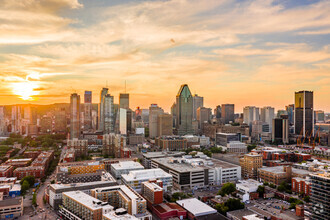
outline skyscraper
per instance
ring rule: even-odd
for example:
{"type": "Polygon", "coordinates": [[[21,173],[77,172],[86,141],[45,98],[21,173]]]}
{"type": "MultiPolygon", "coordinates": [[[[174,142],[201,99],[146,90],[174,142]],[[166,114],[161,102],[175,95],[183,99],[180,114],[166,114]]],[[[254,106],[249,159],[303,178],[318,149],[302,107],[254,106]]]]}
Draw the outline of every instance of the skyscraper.
{"type": "Polygon", "coordinates": [[[215,118],[220,119],[221,117],[221,106],[219,105],[218,104],[214,110],[214,112],[215,118]]]}
{"type": "Polygon", "coordinates": [[[108,134],[114,132],[114,116],[113,118],[114,112],[114,97],[109,94],[106,94],[104,98],[104,106],[103,110],[104,114],[104,133],[108,134]]]}
{"type": "Polygon", "coordinates": [[[172,115],[165,113],[163,113],[158,115],[157,128],[157,136],[162,136],[173,135],[172,117],[172,115]]]}
{"type": "Polygon", "coordinates": [[[288,119],[286,118],[275,118],[273,119],[272,128],[272,140],[273,142],[280,141],[284,144],[289,143],[289,128],[288,119]]]}
{"type": "Polygon", "coordinates": [[[5,111],[5,106],[0,106],[0,135],[5,135],[6,133],[6,123],[5,118],[6,120],[5,111]]]}
{"type": "Polygon", "coordinates": [[[272,121],[275,117],[275,115],[274,108],[269,106],[268,106],[261,108],[261,112],[260,119],[261,121],[266,123],[268,124],[270,129],[269,128],[269,132],[272,132],[272,121]]]}
{"type": "Polygon", "coordinates": [[[199,126],[198,124],[199,129],[203,129],[205,127],[203,127],[205,122],[209,122],[211,119],[212,114],[212,110],[211,108],[199,107],[197,110],[197,119],[199,126]]]}
{"type": "Polygon", "coordinates": [[[252,122],[258,120],[259,120],[260,116],[259,118],[259,108],[254,106],[246,106],[245,108],[244,106],[243,112],[243,116],[244,122],[250,126],[251,128],[252,126],[252,122]]]}
{"type": "Polygon", "coordinates": [[[181,85],[180,89],[176,97],[176,101],[177,109],[176,114],[177,112],[177,124],[178,134],[180,135],[193,134],[194,132],[193,127],[192,129],[193,109],[193,98],[191,93],[187,84],[182,84],[184,85],[181,85]]]}
{"type": "Polygon", "coordinates": [[[151,104],[151,106],[149,108],[149,137],[152,138],[156,137],[158,136],[157,127],[158,119],[158,115],[160,115],[164,113],[164,110],[161,108],[156,104],[151,104]]]}
{"type": "Polygon", "coordinates": [[[127,133],[127,109],[124,108],[120,108],[119,111],[119,126],[120,134],[126,135],[127,133]]]}
{"type": "Polygon", "coordinates": [[[203,97],[199,96],[196,93],[193,97],[193,120],[197,120],[197,110],[199,107],[203,107],[204,106],[203,101],[203,97]]]}
{"type": "Polygon", "coordinates": [[[120,93],[119,100],[119,102],[120,108],[129,109],[129,94],[127,93],[120,93]]]}
{"type": "Polygon", "coordinates": [[[103,131],[104,131],[105,128],[104,127],[105,116],[104,111],[105,106],[104,108],[105,98],[106,94],[108,94],[108,88],[103,88],[100,95],[100,101],[98,111],[98,130],[103,131]]]}
{"type": "Polygon", "coordinates": [[[84,96],[84,130],[88,130],[92,129],[92,91],[85,91],[84,96]]]}
{"type": "Polygon", "coordinates": [[[231,121],[234,122],[234,104],[222,104],[221,109],[221,115],[223,123],[227,124],[231,121]]]}
{"type": "Polygon", "coordinates": [[[80,132],[80,96],[76,93],[72,93],[70,99],[70,137],[71,139],[75,138],[79,138],[80,132]]]}
{"type": "Polygon", "coordinates": [[[301,135],[305,137],[307,136],[314,135],[314,120],[313,99],[313,91],[298,91],[300,92],[295,92],[295,108],[294,121],[295,133],[299,135],[301,135]]]}
{"type": "Polygon", "coordinates": [[[286,111],[288,115],[289,125],[293,125],[294,123],[294,104],[289,104],[291,105],[286,106],[286,111]]]}

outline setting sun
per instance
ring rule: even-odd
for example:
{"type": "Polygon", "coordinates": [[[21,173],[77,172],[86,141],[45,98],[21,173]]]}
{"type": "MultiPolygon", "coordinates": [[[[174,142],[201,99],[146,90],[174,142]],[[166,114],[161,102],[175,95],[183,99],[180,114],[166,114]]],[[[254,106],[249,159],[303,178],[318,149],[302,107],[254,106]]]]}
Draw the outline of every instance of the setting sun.
{"type": "Polygon", "coordinates": [[[37,83],[38,82],[24,81],[26,82],[21,82],[13,83],[12,86],[13,92],[14,94],[19,96],[21,99],[26,100],[34,100],[34,96],[40,94],[38,93],[40,92],[35,90],[39,87],[37,83]]]}

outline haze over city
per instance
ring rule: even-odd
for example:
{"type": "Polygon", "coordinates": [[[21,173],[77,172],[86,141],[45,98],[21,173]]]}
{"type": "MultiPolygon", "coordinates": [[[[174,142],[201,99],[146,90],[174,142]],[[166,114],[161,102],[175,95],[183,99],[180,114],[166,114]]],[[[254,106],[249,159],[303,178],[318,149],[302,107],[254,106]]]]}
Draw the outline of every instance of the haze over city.
{"type": "Polygon", "coordinates": [[[234,103],[236,112],[242,112],[243,107],[248,105],[265,106],[270,105],[282,110],[286,104],[294,103],[294,91],[307,90],[314,91],[314,107],[329,112],[330,90],[330,1],[276,1],[266,0],[244,1],[190,1],[186,0],[158,1],[105,1],[59,0],[39,1],[35,0],[25,1],[2,0],[0,6],[0,81],[0,105],[30,103],[36,104],[68,103],[70,94],[74,92],[81,93],[85,90],[93,90],[93,100],[98,102],[100,89],[108,85],[110,95],[117,97],[126,90],[129,94],[132,108],[138,106],[146,108],[152,103],[156,103],[168,111],[175,100],[176,93],[181,84],[189,84],[192,92],[205,97],[205,106],[212,107],[222,103],[234,103]]]}

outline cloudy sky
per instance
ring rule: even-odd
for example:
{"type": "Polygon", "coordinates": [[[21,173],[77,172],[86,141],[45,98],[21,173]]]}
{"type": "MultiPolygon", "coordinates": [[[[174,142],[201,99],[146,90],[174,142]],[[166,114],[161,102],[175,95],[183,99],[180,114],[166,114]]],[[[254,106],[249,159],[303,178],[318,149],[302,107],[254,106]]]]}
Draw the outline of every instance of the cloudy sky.
{"type": "Polygon", "coordinates": [[[242,108],[247,105],[266,106],[270,105],[282,110],[286,104],[293,103],[294,91],[303,90],[314,90],[315,108],[330,112],[330,1],[302,0],[251,0],[247,1],[231,0],[131,0],[0,0],[0,104],[28,103],[45,104],[59,102],[69,102],[70,93],[77,92],[83,96],[84,89],[93,91],[93,102],[98,103],[101,88],[108,85],[110,93],[118,98],[118,94],[125,91],[125,80],[130,94],[130,106],[133,110],[138,106],[145,108],[152,103],[157,103],[167,111],[173,102],[181,84],[187,83],[192,92],[204,96],[205,105],[212,108],[221,103],[234,103],[236,112],[242,112],[242,108]]]}

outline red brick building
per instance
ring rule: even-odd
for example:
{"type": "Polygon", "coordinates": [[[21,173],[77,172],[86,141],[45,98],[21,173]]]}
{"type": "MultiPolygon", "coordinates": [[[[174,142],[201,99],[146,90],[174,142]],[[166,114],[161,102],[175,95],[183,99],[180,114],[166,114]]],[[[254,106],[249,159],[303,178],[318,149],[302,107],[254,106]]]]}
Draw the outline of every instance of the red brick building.
{"type": "Polygon", "coordinates": [[[22,167],[15,169],[13,175],[18,178],[16,179],[21,179],[26,176],[30,176],[30,175],[35,177],[36,178],[40,178],[44,177],[45,173],[45,168],[42,166],[30,166],[28,167],[22,167]]]}
{"type": "Polygon", "coordinates": [[[141,185],[141,195],[146,199],[148,204],[147,204],[150,209],[151,207],[151,206],[159,204],[163,202],[163,188],[157,184],[153,182],[143,182],[141,185]]]}
{"type": "Polygon", "coordinates": [[[120,157],[123,158],[130,158],[131,156],[131,150],[128,148],[121,148],[120,151],[120,155],[121,153],[120,157]]]}
{"type": "Polygon", "coordinates": [[[30,158],[34,159],[38,157],[41,152],[39,151],[25,151],[23,155],[25,159],[26,158],[30,158]]]}
{"type": "Polygon", "coordinates": [[[302,193],[306,195],[310,195],[311,193],[311,186],[310,188],[311,183],[307,180],[302,178],[297,177],[293,177],[292,180],[292,192],[296,192],[298,195],[298,193],[302,193]]]}
{"type": "Polygon", "coordinates": [[[182,216],[181,220],[182,219],[186,219],[187,217],[187,211],[185,210],[180,206],[174,203],[162,203],[153,207],[152,213],[156,215],[160,220],[166,220],[170,218],[179,217],[179,218],[182,216]]]}
{"type": "Polygon", "coordinates": [[[13,175],[13,166],[9,165],[3,165],[1,166],[0,167],[0,177],[12,177],[13,175]]]}

